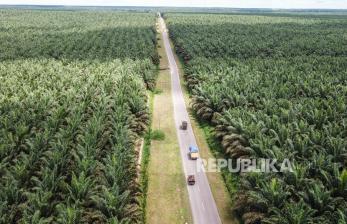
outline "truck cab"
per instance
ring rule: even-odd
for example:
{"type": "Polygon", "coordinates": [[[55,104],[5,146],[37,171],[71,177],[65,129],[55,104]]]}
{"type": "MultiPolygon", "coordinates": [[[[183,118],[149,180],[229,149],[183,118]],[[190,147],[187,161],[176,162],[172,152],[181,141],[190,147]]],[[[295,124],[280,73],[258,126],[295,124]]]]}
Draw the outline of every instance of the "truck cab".
{"type": "Polygon", "coordinates": [[[195,146],[189,146],[189,153],[190,159],[195,160],[199,158],[199,151],[197,147],[195,146]]]}

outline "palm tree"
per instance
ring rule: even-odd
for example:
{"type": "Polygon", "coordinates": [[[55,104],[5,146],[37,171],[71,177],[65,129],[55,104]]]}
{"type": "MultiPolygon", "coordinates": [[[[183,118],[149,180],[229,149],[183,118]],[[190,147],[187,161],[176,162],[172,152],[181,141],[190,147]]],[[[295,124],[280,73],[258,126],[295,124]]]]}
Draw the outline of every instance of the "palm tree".
{"type": "Polygon", "coordinates": [[[299,224],[314,223],[313,219],[313,215],[315,211],[312,209],[306,204],[301,200],[297,203],[293,202],[288,202],[284,205],[284,209],[276,208],[272,208],[273,215],[272,215],[268,218],[263,219],[262,222],[268,224],[285,224],[289,223],[294,224],[299,224]]]}
{"type": "Polygon", "coordinates": [[[81,222],[81,209],[79,208],[75,205],[70,206],[72,205],[59,204],[58,206],[57,204],[57,210],[58,214],[57,219],[57,223],[62,224],[77,224],[81,222]]]}

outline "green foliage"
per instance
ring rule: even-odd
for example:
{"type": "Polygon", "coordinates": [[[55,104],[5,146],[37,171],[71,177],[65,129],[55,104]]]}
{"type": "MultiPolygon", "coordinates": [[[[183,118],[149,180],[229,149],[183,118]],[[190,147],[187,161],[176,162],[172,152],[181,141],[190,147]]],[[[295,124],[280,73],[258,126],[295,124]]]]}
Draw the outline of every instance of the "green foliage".
{"type": "Polygon", "coordinates": [[[153,87],[156,75],[153,57],[155,57],[155,32],[152,28],[155,24],[155,14],[147,14],[104,12],[75,12],[0,10],[1,17],[0,26],[1,53],[0,73],[0,223],[141,223],[143,215],[139,199],[143,193],[137,181],[135,142],[144,133],[149,123],[149,109],[147,105],[147,89],[153,87]]]}
{"type": "MultiPolygon", "coordinates": [[[[234,197],[233,210],[247,223],[258,223],[262,220],[266,223],[336,223],[345,221],[345,215],[341,212],[347,205],[346,185],[347,145],[346,113],[347,85],[347,48],[346,29],[347,21],[346,16],[334,17],[299,16],[219,15],[166,13],[170,35],[174,43],[176,51],[184,62],[187,84],[192,96],[192,107],[200,119],[209,122],[214,128],[215,135],[224,150],[224,156],[232,158],[271,158],[280,161],[287,158],[294,162],[294,172],[277,174],[240,174],[240,186],[234,197]]],[[[225,178],[226,183],[232,178],[225,178]]]]}
{"type": "Polygon", "coordinates": [[[151,139],[153,140],[157,140],[161,141],[165,139],[165,133],[163,131],[159,130],[154,130],[150,132],[151,139]]]}
{"type": "Polygon", "coordinates": [[[156,42],[155,19],[155,15],[146,13],[128,13],[91,11],[87,12],[83,11],[36,11],[0,10],[1,17],[6,18],[0,21],[1,31],[0,37],[1,41],[1,53],[0,60],[11,60],[19,58],[48,58],[78,60],[94,59],[101,60],[128,59],[154,59],[158,57],[155,46],[156,42]]]}
{"type": "Polygon", "coordinates": [[[153,91],[154,94],[158,94],[158,95],[162,93],[163,91],[161,89],[155,88],[153,91]]]}

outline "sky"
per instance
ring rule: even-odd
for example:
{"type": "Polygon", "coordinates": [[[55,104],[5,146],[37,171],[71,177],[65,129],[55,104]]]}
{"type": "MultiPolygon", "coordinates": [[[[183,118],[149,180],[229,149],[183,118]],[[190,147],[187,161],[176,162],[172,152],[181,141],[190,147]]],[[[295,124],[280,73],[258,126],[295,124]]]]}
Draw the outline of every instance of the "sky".
{"type": "Polygon", "coordinates": [[[6,4],[45,5],[75,5],[98,6],[165,6],[188,7],[222,7],[245,8],[281,8],[292,9],[290,8],[301,9],[313,8],[318,9],[347,9],[347,0],[0,0],[0,4],[6,4]]]}

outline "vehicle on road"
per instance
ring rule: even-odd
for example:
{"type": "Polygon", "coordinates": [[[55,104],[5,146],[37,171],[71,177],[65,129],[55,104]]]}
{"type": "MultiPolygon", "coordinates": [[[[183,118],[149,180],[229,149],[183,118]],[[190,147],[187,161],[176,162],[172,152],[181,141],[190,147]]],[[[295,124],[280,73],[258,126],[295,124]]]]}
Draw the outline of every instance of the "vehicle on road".
{"type": "Polygon", "coordinates": [[[182,121],[181,128],[183,130],[187,130],[187,123],[188,125],[187,121],[182,121]]]}
{"type": "Polygon", "coordinates": [[[188,175],[187,181],[188,183],[188,185],[194,185],[195,183],[195,176],[193,175],[188,175]]]}
{"type": "Polygon", "coordinates": [[[197,147],[195,146],[189,146],[189,153],[190,159],[195,160],[199,158],[199,151],[197,147]]]}

